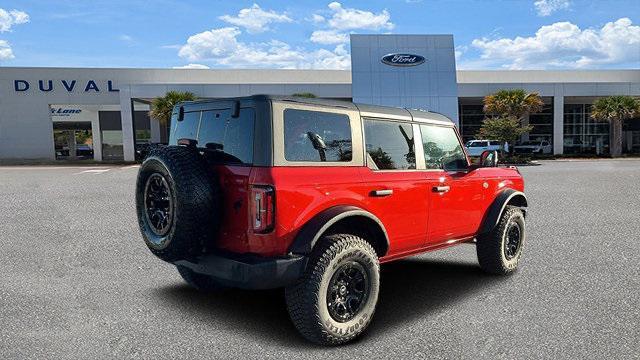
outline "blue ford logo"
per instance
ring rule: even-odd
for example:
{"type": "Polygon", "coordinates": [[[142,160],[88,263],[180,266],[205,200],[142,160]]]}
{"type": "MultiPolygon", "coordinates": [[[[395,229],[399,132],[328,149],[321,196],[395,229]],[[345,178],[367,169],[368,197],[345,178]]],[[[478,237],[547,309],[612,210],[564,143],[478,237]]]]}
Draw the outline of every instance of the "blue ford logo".
{"type": "Polygon", "coordinates": [[[397,53],[393,53],[384,56],[381,60],[385,64],[393,66],[416,66],[421,64],[425,62],[425,58],[423,56],[412,54],[397,53]]]}

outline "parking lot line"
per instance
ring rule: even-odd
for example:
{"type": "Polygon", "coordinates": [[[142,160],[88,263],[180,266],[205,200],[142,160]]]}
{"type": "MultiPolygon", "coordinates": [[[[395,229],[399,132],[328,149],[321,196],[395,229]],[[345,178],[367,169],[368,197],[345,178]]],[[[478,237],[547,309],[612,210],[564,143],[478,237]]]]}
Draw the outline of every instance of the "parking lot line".
{"type": "Polygon", "coordinates": [[[90,170],[86,170],[79,172],[73,174],[73,175],[88,174],[98,174],[106,172],[107,172],[111,169],[88,169],[90,170]]]}

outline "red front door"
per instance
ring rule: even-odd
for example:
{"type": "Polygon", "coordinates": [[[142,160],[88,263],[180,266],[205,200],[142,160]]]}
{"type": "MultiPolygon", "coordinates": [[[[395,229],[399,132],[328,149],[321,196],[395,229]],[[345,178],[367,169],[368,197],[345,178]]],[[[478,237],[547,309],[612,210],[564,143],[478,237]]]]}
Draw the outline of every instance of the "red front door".
{"type": "Polygon", "coordinates": [[[483,216],[484,192],[484,180],[476,171],[466,172],[433,172],[429,175],[430,205],[427,242],[430,246],[471,237],[477,232],[483,216]]]}

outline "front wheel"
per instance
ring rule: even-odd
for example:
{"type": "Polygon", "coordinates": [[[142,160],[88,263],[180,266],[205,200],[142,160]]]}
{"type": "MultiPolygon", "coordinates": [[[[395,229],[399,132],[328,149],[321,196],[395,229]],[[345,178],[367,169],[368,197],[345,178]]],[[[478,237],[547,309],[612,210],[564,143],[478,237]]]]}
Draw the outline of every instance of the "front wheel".
{"type": "Polygon", "coordinates": [[[304,275],[297,283],[285,289],[287,307],[291,318],[298,331],[307,339],[315,343],[326,345],[338,345],[354,339],[364,331],[371,321],[377,302],[379,290],[379,262],[375,251],[369,243],[357,236],[346,234],[340,234],[323,237],[315,247],[304,275]]]}
{"type": "Polygon", "coordinates": [[[495,274],[506,275],[513,273],[517,268],[522,255],[526,237],[526,233],[525,220],[523,212],[520,208],[512,206],[507,206],[503,213],[497,226],[490,233],[478,237],[477,242],[477,255],[481,268],[486,272],[495,274]]]}

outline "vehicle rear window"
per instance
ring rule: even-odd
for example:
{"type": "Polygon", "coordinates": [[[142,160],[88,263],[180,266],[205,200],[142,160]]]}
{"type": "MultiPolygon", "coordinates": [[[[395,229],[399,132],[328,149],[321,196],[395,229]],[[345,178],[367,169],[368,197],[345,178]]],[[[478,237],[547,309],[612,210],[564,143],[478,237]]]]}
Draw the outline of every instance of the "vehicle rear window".
{"type": "Polygon", "coordinates": [[[170,136],[170,144],[177,144],[178,139],[190,139],[197,140],[197,135],[201,112],[197,111],[195,112],[185,112],[184,117],[182,121],[177,121],[177,119],[172,118],[172,130],[170,136]]]}
{"type": "Polygon", "coordinates": [[[284,114],[284,135],[285,159],[289,161],[344,162],[352,161],[352,139],[349,116],[343,114],[293,109],[285,109],[284,114]]]}
{"type": "Polygon", "coordinates": [[[454,129],[455,128],[430,125],[420,125],[424,150],[426,167],[428,169],[443,169],[449,171],[465,169],[468,167],[466,158],[454,129]]]}
{"type": "Polygon", "coordinates": [[[373,162],[375,165],[374,169],[385,170],[392,170],[396,169],[403,170],[416,168],[416,164],[414,140],[412,124],[388,121],[372,120],[366,119],[364,123],[366,149],[369,162],[373,162]]]}
{"type": "Polygon", "coordinates": [[[203,111],[200,126],[198,140],[198,147],[206,150],[209,155],[217,153],[219,154],[218,160],[225,163],[232,163],[251,164],[253,160],[255,110],[252,108],[241,108],[238,118],[232,118],[231,109],[209,110],[203,111]]]}

